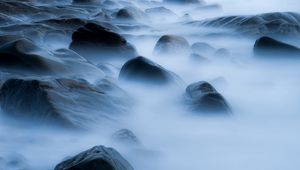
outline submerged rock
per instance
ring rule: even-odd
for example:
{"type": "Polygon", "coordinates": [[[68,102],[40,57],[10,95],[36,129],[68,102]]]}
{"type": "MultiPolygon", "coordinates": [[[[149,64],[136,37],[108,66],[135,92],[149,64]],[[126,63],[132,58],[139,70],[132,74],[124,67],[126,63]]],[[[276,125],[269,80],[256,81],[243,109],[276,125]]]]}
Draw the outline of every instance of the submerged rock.
{"type": "Polygon", "coordinates": [[[286,58],[291,57],[295,57],[300,58],[300,48],[298,48],[289,44],[282,42],[279,41],[269,37],[262,37],[258,39],[257,39],[254,46],[253,50],[255,55],[258,56],[281,57],[286,58]]]}
{"type": "Polygon", "coordinates": [[[192,44],[191,48],[194,53],[201,54],[210,54],[214,53],[216,49],[210,45],[206,43],[202,42],[195,42],[197,43],[192,44]]]}
{"type": "Polygon", "coordinates": [[[91,5],[100,4],[101,1],[99,0],[73,0],[73,4],[80,4],[91,5]]]}
{"type": "Polygon", "coordinates": [[[266,13],[257,15],[239,16],[227,16],[210,19],[202,21],[198,21],[190,22],[189,24],[193,25],[210,27],[227,28],[233,29],[239,33],[250,35],[261,36],[265,35],[272,36],[300,36],[300,14],[291,12],[275,12],[273,13],[266,13]]]}
{"type": "Polygon", "coordinates": [[[190,109],[196,112],[204,113],[208,112],[209,113],[231,113],[231,110],[224,97],[219,93],[216,90],[212,85],[204,81],[199,81],[201,82],[194,83],[190,85],[186,88],[186,100],[188,104],[190,107],[190,109]]]}
{"type": "Polygon", "coordinates": [[[154,53],[158,55],[188,55],[190,51],[190,47],[188,41],[184,38],[180,36],[172,35],[165,35],[161,37],[157,42],[154,49],[154,53]]]}
{"type": "Polygon", "coordinates": [[[137,56],[137,52],[133,46],[127,42],[125,38],[118,34],[113,32],[112,31],[101,26],[93,23],[89,23],[79,29],[73,33],[72,38],[72,42],[70,48],[89,60],[96,63],[101,61],[126,60],[137,56]]]}
{"type": "Polygon", "coordinates": [[[136,8],[132,7],[125,7],[121,9],[116,13],[116,18],[123,21],[128,22],[133,22],[131,21],[138,22],[146,22],[148,20],[148,16],[142,11],[136,8]]]}
{"type": "Polygon", "coordinates": [[[179,82],[179,80],[178,76],[171,72],[165,69],[159,65],[144,57],[137,57],[126,62],[121,69],[119,76],[119,79],[133,82],[137,82],[144,83],[152,85],[164,85],[179,82]]]}
{"type": "Polygon", "coordinates": [[[115,149],[102,146],[96,146],[75,156],[58,164],[55,168],[55,170],[133,170],[133,168],[115,149]]]}
{"type": "Polygon", "coordinates": [[[18,39],[18,37],[12,36],[5,36],[0,41],[4,45],[0,46],[0,67],[3,71],[11,73],[15,73],[23,75],[54,75],[67,76],[65,75],[88,76],[96,75],[100,78],[103,77],[103,72],[96,67],[89,63],[79,55],[68,49],[59,49],[54,51],[50,51],[42,48],[38,46],[30,40],[24,38],[18,39]],[[84,72],[81,71],[84,70],[84,72]]]}
{"type": "Polygon", "coordinates": [[[93,85],[84,80],[64,79],[48,79],[9,79],[3,84],[0,91],[1,107],[5,114],[12,118],[30,121],[36,124],[55,124],[66,127],[79,127],[84,128],[90,126],[91,124],[105,120],[114,120],[119,115],[126,113],[128,104],[128,99],[126,94],[107,82],[103,81],[97,85],[93,85]],[[108,85],[110,89],[107,88],[108,85]]]}
{"type": "Polygon", "coordinates": [[[191,4],[204,4],[204,1],[202,0],[163,0],[163,2],[175,4],[180,4],[178,5],[182,4],[180,5],[184,4],[182,5],[191,4]]]}
{"type": "Polygon", "coordinates": [[[136,135],[131,131],[127,129],[121,129],[119,130],[112,135],[112,141],[116,143],[119,143],[125,145],[135,146],[140,145],[140,142],[136,135]]]}

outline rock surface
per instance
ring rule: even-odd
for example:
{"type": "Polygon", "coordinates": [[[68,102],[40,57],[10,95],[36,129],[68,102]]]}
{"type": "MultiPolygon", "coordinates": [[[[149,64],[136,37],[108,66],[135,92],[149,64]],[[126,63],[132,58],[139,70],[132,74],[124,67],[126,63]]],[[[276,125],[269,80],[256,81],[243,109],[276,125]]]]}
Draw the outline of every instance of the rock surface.
{"type": "Polygon", "coordinates": [[[160,37],[155,46],[154,50],[154,54],[161,55],[183,55],[188,55],[190,51],[190,47],[188,41],[184,38],[180,36],[172,35],[165,35],[161,37],[160,37]]]}
{"type": "Polygon", "coordinates": [[[119,76],[119,79],[127,81],[144,83],[152,85],[165,85],[175,83],[178,81],[178,77],[173,73],[165,69],[159,65],[144,57],[137,57],[126,62],[121,69],[119,76]]]}
{"type": "Polygon", "coordinates": [[[133,168],[116,150],[112,148],[108,148],[103,146],[96,146],[75,156],[58,164],[55,168],[54,170],[133,170],[133,168]]]}
{"type": "Polygon", "coordinates": [[[272,36],[300,36],[300,14],[291,12],[275,12],[273,13],[266,13],[257,15],[239,16],[226,16],[212,19],[208,19],[203,21],[195,21],[188,23],[193,25],[209,27],[228,28],[232,29],[240,33],[248,35],[261,36],[265,35],[272,36]]]}
{"type": "Polygon", "coordinates": [[[140,142],[136,135],[131,131],[127,129],[121,129],[117,131],[112,135],[112,141],[116,143],[119,143],[124,145],[135,146],[140,145],[140,142]]]}
{"type": "Polygon", "coordinates": [[[93,124],[93,122],[106,120],[112,120],[126,112],[128,104],[125,98],[128,99],[126,94],[107,82],[103,81],[96,86],[89,83],[83,80],[68,79],[64,79],[9,79],[1,86],[1,108],[8,116],[18,119],[24,119],[37,124],[53,123],[65,127],[74,127],[85,128],[93,124]],[[109,86],[110,90],[106,87],[109,86]]]}
{"type": "Polygon", "coordinates": [[[202,81],[189,85],[186,89],[186,100],[191,110],[192,110],[198,113],[231,113],[231,110],[227,102],[223,96],[219,93],[216,90],[212,85],[206,82],[202,81]]]}
{"type": "Polygon", "coordinates": [[[256,41],[253,49],[256,56],[260,56],[277,57],[281,57],[285,58],[294,57],[300,58],[300,48],[296,47],[286,43],[282,42],[279,41],[269,37],[262,37],[256,40],[256,41]]]}
{"type": "Polygon", "coordinates": [[[75,33],[74,31],[72,38],[72,42],[70,48],[89,60],[96,63],[100,62],[113,60],[117,58],[122,59],[128,60],[127,59],[136,57],[137,53],[134,47],[125,40],[122,36],[107,29],[99,25],[92,23],[88,23],[83,27],[79,28],[75,33]]]}

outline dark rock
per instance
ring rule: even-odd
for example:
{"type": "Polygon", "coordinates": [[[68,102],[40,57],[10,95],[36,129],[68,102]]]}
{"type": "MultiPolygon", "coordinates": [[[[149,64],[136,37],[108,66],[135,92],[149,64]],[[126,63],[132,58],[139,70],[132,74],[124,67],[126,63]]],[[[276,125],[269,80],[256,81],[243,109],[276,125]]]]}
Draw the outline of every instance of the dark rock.
{"type": "Polygon", "coordinates": [[[212,27],[227,28],[233,29],[240,33],[248,35],[261,36],[267,35],[270,36],[291,36],[291,37],[300,35],[300,14],[291,12],[275,12],[273,13],[267,13],[258,15],[238,16],[228,16],[210,19],[205,20],[201,21],[190,22],[189,24],[193,25],[202,26],[212,27]]]}
{"type": "Polygon", "coordinates": [[[79,28],[75,33],[74,31],[72,38],[72,42],[69,48],[78,53],[82,56],[93,62],[107,61],[114,60],[127,60],[130,58],[136,57],[137,55],[135,48],[130,44],[122,36],[107,29],[99,25],[92,23],[88,23],[83,27],[79,28]]]}
{"type": "Polygon", "coordinates": [[[165,69],[159,65],[146,58],[142,57],[137,57],[126,62],[121,69],[119,76],[119,79],[122,80],[137,82],[149,84],[154,85],[163,85],[173,83],[177,81],[178,81],[178,76],[173,73],[165,69]]]}
{"type": "Polygon", "coordinates": [[[55,170],[133,170],[133,168],[116,150],[112,148],[108,148],[103,146],[96,146],[75,156],[67,160],[62,162],[55,167],[55,170]]]}
{"type": "Polygon", "coordinates": [[[133,132],[127,129],[121,129],[119,130],[112,135],[112,138],[113,142],[122,144],[132,146],[132,145],[136,146],[140,145],[140,142],[136,136],[133,132]]]}
{"type": "Polygon", "coordinates": [[[39,73],[43,74],[48,73],[52,73],[52,69],[51,66],[53,66],[57,64],[56,68],[59,70],[61,69],[59,64],[52,60],[44,57],[40,55],[37,54],[45,51],[42,50],[30,41],[26,39],[20,39],[7,43],[0,47],[0,56],[1,54],[0,63],[0,67],[5,70],[12,71],[21,71],[25,73],[27,72],[34,73],[39,73]]]}
{"type": "Polygon", "coordinates": [[[148,19],[148,18],[144,12],[136,8],[132,7],[127,7],[120,9],[116,14],[116,18],[122,20],[126,21],[127,22],[133,21],[142,22],[148,19]]]}
{"type": "Polygon", "coordinates": [[[73,0],[73,4],[80,4],[91,5],[100,4],[100,0],[73,0]]]}
{"type": "Polygon", "coordinates": [[[180,36],[170,35],[164,35],[158,40],[155,46],[154,51],[155,54],[168,55],[188,55],[190,51],[190,47],[188,41],[184,38],[180,36]]]}
{"type": "Polygon", "coordinates": [[[64,79],[53,79],[49,78],[45,79],[18,79],[9,79],[1,86],[1,107],[5,114],[10,117],[16,119],[29,121],[39,125],[57,125],[65,127],[74,127],[85,128],[89,126],[93,123],[100,122],[104,120],[111,120],[115,119],[117,115],[123,115],[127,110],[128,102],[124,99],[129,97],[124,93],[114,89],[115,87],[103,81],[97,85],[93,85],[84,80],[64,79]],[[107,88],[108,85],[110,89],[107,88]]]}
{"type": "Polygon", "coordinates": [[[257,39],[254,46],[254,54],[258,56],[280,57],[282,57],[286,58],[291,56],[292,57],[296,57],[300,58],[300,49],[296,47],[286,43],[282,42],[279,41],[269,37],[262,37],[258,39],[257,39]]]}
{"type": "Polygon", "coordinates": [[[190,107],[190,109],[197,112],[206,113],[206,112],[213,113],[230,113],[231,111],[229,106],[223,96],[219,93],[216,90],[213,86],[206,82],[202,81],[189,85],[186,89],[186,98],[187,102],[190,107]]]}
{"type": "Polygon", "coordinates": [[[54,19],[49,19],[37,22],[35,23],[44,24],[53,27],[57,28],[58,29],[68,29],[75,30],[84,25],[88,22],[87,20],[76,18],[58,18],[54,19]]]}
{"type": "Polygon", "coordinates": [[[59,49],[55,51],[50,51],[39,47],[31,41],[23,38],[18,40],[18,37],[12,36],[4,36],[0,41],[0,43],[2,39],[4,45],[0,46],[0,67],[3,71],[11,73],[15,73],[23,75],[57,75],[64,76],[68,75],[85,76],[89,76],[97,74],[100,79],[102,75],[103,77],[103,72],[96,67],[89,63],[79,55],[68,49],[59,49]],[[81,71],[84,70],[84,72],[81,71]]]}

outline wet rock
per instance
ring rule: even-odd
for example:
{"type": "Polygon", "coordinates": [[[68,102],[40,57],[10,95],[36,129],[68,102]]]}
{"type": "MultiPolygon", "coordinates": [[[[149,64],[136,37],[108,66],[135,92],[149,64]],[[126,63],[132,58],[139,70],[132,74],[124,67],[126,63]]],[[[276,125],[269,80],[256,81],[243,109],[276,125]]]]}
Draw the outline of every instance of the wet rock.
{"type": "Polygon", "coordinates": [[[28,164],[26,159],[21,155],[17,153],[6,153],[0,152],[0,169],[3,170],[17,170],[15,169],[22,170],[30,170],[31,168],[28,164]]]}
{"type": "Polygon", "coordinates": [[[101,70],[108,76],[116,77],[117,79],[120,69],[121,68],[118,68],[110,64],[98,64],[97,67],[101,70]]]}
{"type": "Polygon", "coordinates": [[[201,54],[211,54],[215,52],[215,48],[210,45],[207,43],[202,42],[198,42],[193,44],[192,44],[191,48],[194,53],[201,54]]]}
{"type": "Polygon", "coordinates": [[[190,47],[188,41],[184,38],[180,36],[172,35],[165,35],[161,37],[157,42],[154,49],[154,53],[158,55],[180,55],[188,55],[190,51],[190,47]]]}
{"type": "Polygon", "coordinates": [[[16,40],[25,38],[23,36],[13,35],[1,35],[0,38],[0,47],[5,44],[8,43],[9,43],[16,40]]]}
{"type": "Polygon", "coordinates": [[[142,11],[136,8],[132,7],[127,7],[120,9],[116,14],[116,18],[120,20],[122,20],[126,22],[136,21],[137,22],[146,22],[147,19],[148,21],[148,16],[142,11]]]}
{"type": "Polygon", "coordinates": [[[165,69],[159,65],[144,57],[137,57],[126,62],[121,69],[119,76],[119,79],[127,81],[145,83],[151,85],[163,85],[176,83],[180,82],[178,76],[171,72],[165,69]]]}
{"type": "Polygon", "coordinates": [[[240,16],[228,16],[211,19],[200,21],[190,22],[191,26],[192,25],[223,28],[228,28],[233,29],[237,32],[243,34],[254,36],[262,36],[266,35],[271,36],[291,36],[291,37],[300,35],[300,14],[291,12],[275,12],[273,13],[268,13],[256,15],[240,16]]]}
{"type": "Polygon", "coordinates": [[[83,170],[133,170],[133,168],[116,150],[112,148],[108,148],[103,146],[96,146],[75,156],[67,160],[62,162],[55,167],[55,170],[76,170],[74,169],[83,170]]]}
{"type": "Polygon", "coordinates": [[[140,145],[140,141],[139,140],[133,132],[127,129],[121,129],[119,130],[112,135],[112,141],[119,144],[127,145],[132,146],[136,146],[140,145]]]}
{"type": "Polygon", "coordinates": [[[6,14],[8,16],[21,16],[33,14],[38,12],[39,10],[38,8],[33,6],[28,3],[20,1],[1,1],[0,4],[0,13],[2,14],[6,14]]]}
{"type": "Polygon", "coordinates": [[[137,55],[135,48],[130,44],[120,35],[111,31],[111,30],[105,28],[99,25],[93,23],[89,23],[79,29],[73,33],[72,38],[72,42],[70,48],[84,57],[91,61],[96,63],[102,61],[124,60],[128,60],[130,58],[136,57],[137,55]]]}
{"type": "Polygon", "coordinates": [[[193,62],[196,61],[198,63],[208,63],[209,61],[207,58],[195,53],[191,53],[193,54],[190,54],[190,58],[193,62]]]}
{"type": "Polygon", "coordinates": [[[49,19],[37,22],[36,23],[44,24],[49,26],[54,27],[58,29],[66,29],[75,30],[84,25],[89,21],[83,19],[77,18],[57,18],[55,19],[49,19]]]}
{"type": "Polygon", "coordinates": [[[73,4],[80,4],[91,5],[100,4],[100,0],[73,0],[73,4]]]}
{"type": "Polygon", "coordinates": [[[186,89],[186,100],[191,110],[192,110],[199,113],[231,113],[231,110],[224,97],[219,93],[216,90],[212,85],[206,82],[202,81],[189,85],[186,89]]]}
{"type": "Polygon", "coordinates": [[[221,48],[217,50],[216,50],[214,54],[215,57],[222,58],[226,58],[230,57],[231,53],[230,55],[229,49],[228,51],[226,48],[221,48]]]}
{"type": "Polygon", "coordinates": [[[19,120],[23,120],[31,122],[37,125],[45,125],[49,126],[56,125],[71,128],[86,128],[95,123],[103,121],[114,120],[119,116],[126,113],[127,111],[128,102],[124,99],[129,97],[123,92],[118,91],[114,86],[104,81],[96,85],[93,85],[82,79],[73,79],[61,78],[57,79],[49,78],[39,79],[25,78],[16,78],[14,79],[9,79],[1,86],[1,107],[5,114],[11,118],[19,120]]]}
{"type": "Polygon", "coordinates": [[[151,17],[157,17],[164,18],[162,17],[170,18],[174,18],[178,17],[175,13],[171,11],[171,10],[164,7],[155,7],[153,8],[149,8],[145,10],[145,13],[151,17]]]}
{"type": "Polygon", "coordinates": [[[163,2],[175,4],[202,4],[205,2],[201,0],[163,0],[163,2]]]}
{"type": "Polygon", "coordinates": [[[287,58],[290,57],[295,57],[300,58],[300,48],[296,47],[286,43],[282,42],[279,41],[269,37],[262,37],[258,39],[257,39],[254,46],[254,54],[257,56],[279,57],[287,58]]]}
{"type": "Polygon", "coordinates": [[[0,67],[2,71],[24,75],[56,75],[65,76],[76,75],[80,77],[83,76],[91,76],[95,74],[100,78],[103,77],[103,72],[96,67],[89,63],[83,58],[69,49],[60,49],[53,51],[46,50],[37,46],[36,44],[29,40],[24,38],[18,39],[14,36],[6,36],[2,39],[4,45],[0,46],[0,67]],[[82,70],[86,70],[83,73],[82,70]],[[7,43],[4,42],[7,41],[7,43]]]}

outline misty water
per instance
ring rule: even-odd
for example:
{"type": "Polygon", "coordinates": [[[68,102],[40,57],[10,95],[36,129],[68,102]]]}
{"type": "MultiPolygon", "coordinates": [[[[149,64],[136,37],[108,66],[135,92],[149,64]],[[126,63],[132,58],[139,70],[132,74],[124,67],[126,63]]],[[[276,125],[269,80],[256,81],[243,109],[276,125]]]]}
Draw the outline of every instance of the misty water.
{"type": "MultiPolygon", "coordinates": [[[[25,164],[31,170],[47,170],[54,169],[55,165],[67,157],[71,156],[97,145],[103,145],[113,147],[121,153],[131,164],[136,170],[242,170],[298,170],[300,166],[299,158],[300,154],[300,107],[299,103],[300,97],[300,77],[299,60],[282,59],[278,60],[260,60],[253,56],[253,47],[256,37],[238,36],[228,36],[221,34],[232,30],[212,28],[195,28],[170,18],[160,22],[154,18],[150,28],[120,32],[136,47],[139,54],[152,60],[167,69],[179,75],[184,82],[181,87],[169,87],[155,88],[145,85],[130,84],[118,81],[118,85],[132,97],[132,105],[129,114],[121,117],[115,123],[97,122],[83,130],[69,130],[53,127],[36,126],[32,123],[17,122],[1,115],[0,132],[0,161],[17,161],[17,164],[25,164]],[[228,115],[201,116],[187,110],[181,100],[186,86],[197,81],[208,81],[226,98],[232,109],[232,114],[228,115]],[[230,55],[225,57],[219,56],[208,56],[211,62],[201,63],[180,55],[160,56],[154,54],[153,50],[159,37],[166,34],[171,34],[183,36],[187,39],[190,45],[196,42],[206,42],[217,49],[222,48],[228,49],[230,55]],[[112,142],[111,135],[116,131],[123,128],[131,129],[142,143],[141,147],[137,148],[112,142]],[[206,36],[215,33],[220,36],[206,36]]],[[[300,3],[295,0],[282,1],[278,0],[262,1],[257,0],[246,2],[235,0],[207,0],[208,3],[217,3],[222,6],[222,10],[203,11],[199,12],[191,11],[192,19],[200,20],[213,17],[231,15],[244,15],[286,11],[298,12],[300,8],[300,3]]],[[[186,7],[170,6],[169,8],[179,16],[189,12],[192,7],[186,7]]],[[[50,47],[55,49],[68,46],[69,42],[64,43],[58,43],[50,47]]],[[[293,39],[284,40],[300,48],[300,41],[293,39]]],[[[14,167],[2,167],[6,170],[14,169],[14,167]]],[[[93,84],[94,77],[87,77],[93,84]]],[[[147,7],[140,6],[141,10],[147,7]]]]}

